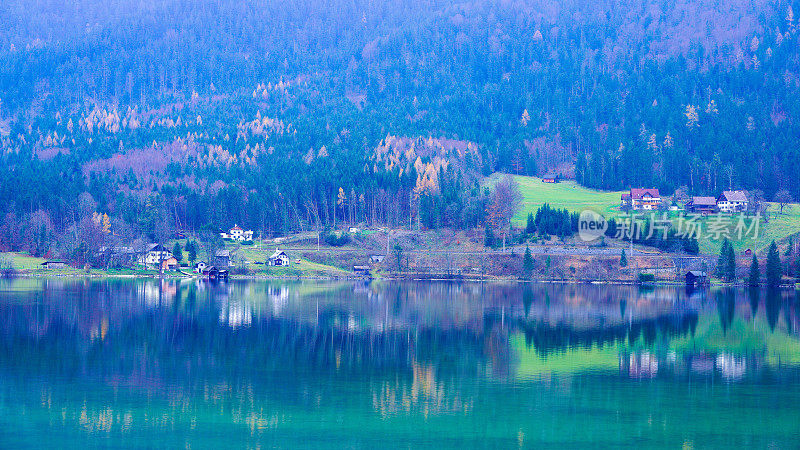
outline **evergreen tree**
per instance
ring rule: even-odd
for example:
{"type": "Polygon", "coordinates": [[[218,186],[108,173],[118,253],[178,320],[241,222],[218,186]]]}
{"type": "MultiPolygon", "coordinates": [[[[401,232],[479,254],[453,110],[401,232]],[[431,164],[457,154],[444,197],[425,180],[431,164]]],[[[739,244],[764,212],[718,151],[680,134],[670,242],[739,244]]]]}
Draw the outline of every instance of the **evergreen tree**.
{"type": "Polygon", "coordinates": [[[770,245],[768,252],[766,264],[766,279],[767,285],[773,287],[781,284],[782,268],[779,254],[777,246],[774,240],[773,240],[770,245]]]}
{"type": "Polygon", "coordinates": [[[526,226],[526,233],[531,234],[535,233],[536,231],[536,225],[533,213],[529,213],[527,217],[526,226]]]}
{"type": "Polygon", "coordinates": [[[187,241],[186,249],[188,253],[188,259],[192,264],[193,265],[197,258],[197,246],[195,241],[189,241],[188,243],[187,241]]]}
{"type": "Polygon", "coordinates": [[[755,255],[753,255],[748,277],[748,285],[753,286],[758,286],[760,283],[760,270],[759,266],[758,261],[755,255]]]}
{"type": "Polygon", "coordinates": [[[725,278],[730,282],[735,281],[736,277],[736,266],[735,255],[734,250],[732,244],[729,243],[726,253],[725,278]]]}
{"type": "Polygon", "coordinates": [[[728,248],[730,245],[729,240],[725,239],[722,244],[720,251],[715,269],[714,275],[718,278],[724,279],[727,274],[727,266],[728,248]]]}
{"type": "Polygon", "coordinates": [[[621,251],[620,262],[620,267],[627,267],[628,263],[625,250],[624,249],[621,251]]]}
{"type": "Polygon", "coordinates": [[[523,264],[523,269],[526,277],[530,277],[531,273],[533,272],[534,266],[534,261],[530,250],[528,246],[526,246],[526,250],[524,255],[523,264]]]}
{"type": "Polygon", "coordinates": [[[173,245],[172,253],[173,255],[179,263],[183,261],[183,252],[181,246],[179,242],[175,242],[174,247],[173,245]]]}

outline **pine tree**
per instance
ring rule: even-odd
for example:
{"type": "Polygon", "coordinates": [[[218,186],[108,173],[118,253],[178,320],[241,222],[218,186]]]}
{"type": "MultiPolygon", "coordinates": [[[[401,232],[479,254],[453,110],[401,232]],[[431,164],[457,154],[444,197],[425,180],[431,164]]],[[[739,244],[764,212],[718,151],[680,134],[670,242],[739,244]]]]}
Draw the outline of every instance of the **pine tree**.
{"type": "Polygon", "coordinates": [[[196,243],[193,241],[189,241],[188,243],[187,241],[186,249],[188,253],[188,259],[192,264],[193,265],[197,258],[197,250],[196,243]]]}
{"type": "Polygon", "coordinates": [[[734,250],[732,244],[729,243],[726,253],[725,278],[730,282],[735,281],[736,277],[736,266],[735,255],[734,250]]]}
{"type": "Polygon", "coordinates": [[[759,266],[758,261],[755,255],[753,255],[748,277],[748,285],[753,286],[758,286],[760,283],[760,270],[759,266]]]}
{"type": "Polygon", "coordinates": [[[725,278],[727,274],[727,262],[728,248],[730,244],[726,238],[722,244],[718,258],[714,274],[718,278],[725,278]]]}
{"type": "Polygon", "coordinates": [[[621,252],[620,261],[620,267],[625,267],[629,264],[628,263],[626,255],[624,248],[621,252]]]}
{"type": "Polygon", "coordinates": [[[769,248],[766,264],[766,277],[767,285],[772,287],[780,285],[781,282],[782,270],[780,258],[777,246],[774,240],[773,240],[769,248]]]}
{"type": "Polygon", "coordinates": [[[523,269],[526,277],[530,277],[531,273],[533,272],[534,266],[534,261],[530,250],[528,246],[526,246],[526,250],[524,255],[523,264],[523,269]]]}
{"type": "Polygon", "coordinates": [[[179,242],[175,242],[175,243],[172,250],[173,257],[174,256],[178,262],[182,262],[183,260],[183,252],[181,246],[179,242]]]}

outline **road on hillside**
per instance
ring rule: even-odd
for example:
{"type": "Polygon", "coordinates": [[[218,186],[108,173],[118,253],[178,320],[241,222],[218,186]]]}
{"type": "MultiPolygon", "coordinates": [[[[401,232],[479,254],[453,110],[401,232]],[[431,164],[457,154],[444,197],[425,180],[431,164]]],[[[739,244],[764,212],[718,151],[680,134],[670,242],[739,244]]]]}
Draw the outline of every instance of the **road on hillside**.
{"type": "MultiPolygon", "coordinates": [[[[564,256],[618,256],[623,248],[619,247],[588,247],[566,246],[529,246],[532,255],[541,256],[553,255],[564,256]]],[[[437,249],[433,250],[403,249],[403,253],[408,254],[441,255],[451,254],[456,255],[501,255],[524,254],[526,247],[517,246],[513,247],[507,247],[505,251],[501,249],[480,251],[476,250],[453,250],[437,249]]],[[[325,247],[317,249],[317,247],[296,247],[286,246],[283,250],[296,251],[305,251],[325,253],[348,253],[381,254],[386,252],[382,249],[336,248],[325,247]]],[[[624,248],[627,254],[639,257],[667,257],[689,261],[706,259],[706,257],[689,255],[663,253],[656,251],[624,248]]]]}

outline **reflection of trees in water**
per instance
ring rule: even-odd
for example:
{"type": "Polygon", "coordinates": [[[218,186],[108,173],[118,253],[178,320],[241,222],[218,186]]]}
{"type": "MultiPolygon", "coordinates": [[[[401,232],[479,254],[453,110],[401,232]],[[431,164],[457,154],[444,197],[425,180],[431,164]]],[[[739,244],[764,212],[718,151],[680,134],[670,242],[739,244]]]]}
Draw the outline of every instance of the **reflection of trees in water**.
{"type": "Polygon", "coordinates": [[[684,312],[605,327],[586,329],[581,329],[565,324],[557,324],[553,325],[541,322],[529,322],[522,325],[524,333],[526,345],[534,347],[540,355],[545,356],[553,352],[561,351],[573,348],[588,348],[599,346],[612,345],[618,343],[634,346],[640,339],[648,348],[653,345],[657,337],[666,339],[683,336],[694,331],[697,325],[699,314],[695,311],[684,311],[684,312]]]}
{"type": "MultiPolygon", "coordinates": [[[[228,283],[224,284],[165,281],[46,283],[16,296],[14,302],[0,301],[0,330],[5,362],[51,371],[51,361],[76,370],[133,373],[178,379],[186,366],[208,373],[235,366],[241,373],[282,368],[350,373],[389,370],[409,375],[415,365],[433,368],[438,381],[487,374],[497,377],[507,376],[513,361],[508,335],[519,326],[524,332],[526,342],[544,356],[562,349],[624,343],[652,348],[657,341],[693,334],[699,313],[717,316],[726,332],[738,313],[758,311],[758,296],[754,306],[746,291],[711,291],[713,302],[702,303],[703,296],[686,297],[682,289],[656,289],[645,292],[629,286],[425,283],[345,284],[228,283]]],[[[797,329],[797,304],[774,293],[766,295],[764,311],[771,330],[780,327],[792,332],[797,329]]]]}
{"type": "Polygon", "coordinates": [[[751,311],[751,317],[754,321],[757,314],[760,301],[760,294],[761,290],[757,287],[751,285],[748,289],[748,298],[751,311]]]}
{"type": "Polygon", "coordinates": [[[714,293],[714,297],[716,304],[720,322],[723,332],[726,333],[732,322],[735,316],[735,306],[736,301],[735,296],[735,291],[732,289],[720,289],[714,293]]]}

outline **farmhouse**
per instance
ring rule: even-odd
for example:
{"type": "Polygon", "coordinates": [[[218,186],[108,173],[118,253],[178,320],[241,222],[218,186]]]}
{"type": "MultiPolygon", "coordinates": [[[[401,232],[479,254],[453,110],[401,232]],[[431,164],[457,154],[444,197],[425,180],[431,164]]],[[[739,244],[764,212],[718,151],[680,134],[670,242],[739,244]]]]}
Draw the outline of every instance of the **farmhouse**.
{"type": "Polygon", "coordinates": [[[41,264],[42,268],[47,269],[60,269],[68,267],[68,266],[65,261],[55,260],[49,260],[51,261],[46,261],[42,263],[41,264]]]}
{"type": "Polygon", "coordinates": [[[288,255],[284,252],[277,249],[269,258],[269,266],[279,266],[281,267],[290,265],[290,261],[288,255]]]}
{"type": "Polygon", "coordinates": [[[162,244],[151,244],[146,252],[140,255],[137,260],[137,263],[144,266],[149,269],[154,269],[158,268],[161,261],[173,258],[172,253],[166,249],[162,244]]]}
{"type": "Polygon", "coordinates": [[[623,194],[621,196],[621,206],[624,208],[630,208],[636,210],[656,210],[662,202],[660,197],[659,190],[655,188],[651,188],[647,189],[643,188],[632,188],[629,193],[623,194]]]}
{"type": "Polygon", "coordinates": [[[221,232],[220,235],[223,239],[228,239],[234,241],[242,242],[247,241],[252,241],[253,237],[253,230],[245,230],[235,224],[228,232],[221,232]]]}
{"type": "Polygon", "coordinates": [[[742,212],[747,210],[749,204],[745,192],[740,190],[736,190],[734,191],[723,191],[721,195],[717,199],[717,207],[720,212],[742,212]]]}
{"type": "Polygon", "coordinates": [[[549,172],[544,175],[543,174],[542,179],[541,179],[543,183],[559,183],[560,181],[560,175],[552,172],[549,172]]]}
{"type": "Polygon", "coordinates": [[[716,199],[713,197],[695,196],[689,201],[685,204],[685,209],[690,212],[696,213],[709,214],[716,212],[717,204],[716,199]]]}

